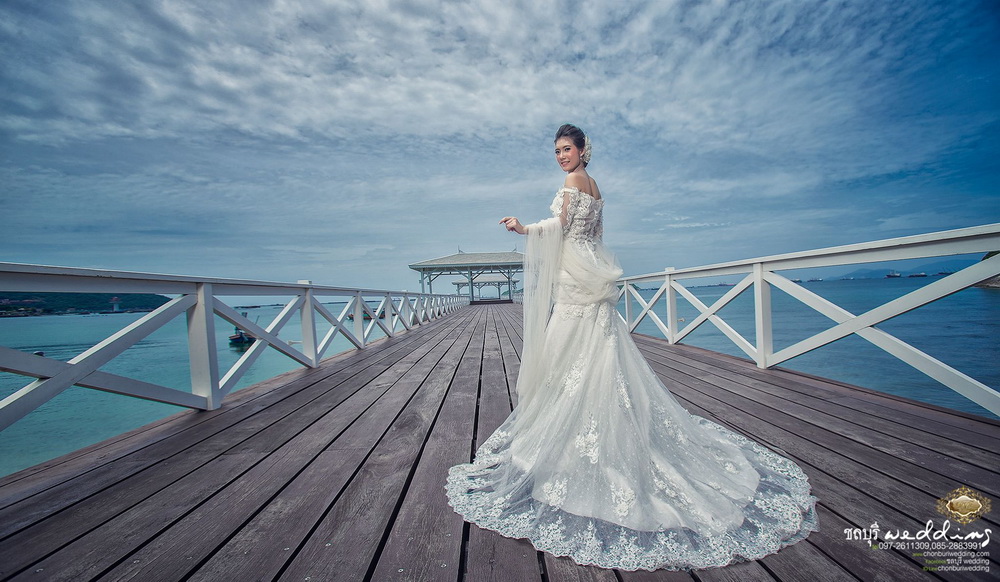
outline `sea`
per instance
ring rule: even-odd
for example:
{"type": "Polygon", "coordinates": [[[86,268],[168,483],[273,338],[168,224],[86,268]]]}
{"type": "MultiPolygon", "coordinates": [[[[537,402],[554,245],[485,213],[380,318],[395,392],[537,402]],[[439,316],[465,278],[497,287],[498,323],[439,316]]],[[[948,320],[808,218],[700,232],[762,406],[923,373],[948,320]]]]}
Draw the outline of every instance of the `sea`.
{"type": "MultiPolygon", "coordinates": [[[[122,433],[183,410],[175,406],[73,386],[0,433],[0,477],[122,433]]],[[[970,288],[887,321],[876,326],[994,389],[1000,386],[1000,289],[970,288]]],[[[995,415],[888,354],[854,334],[784,363],[779,367],[796,370],[995,419],[995,415]]],[[[0,318],[0,345],[30,353],[37,351],[66,362],[144,315],[123,313],[119,314],[66,315],[0,318]]],[[[180,316],[108,363],[100,370],[190,391],[185,319],[180,316]]],[[[853,313],[859,314],[929,283],[926,278],[811,280],[801,285],[853,313]]],[[[774,351],[833,326],[833,322],[778,290],[772,289],[774,351]]],[[[267,349],[239,383],[237,390],[299,367],[297,363],[273,349],[267,349]]],[[[718,313],[722,318],[753,344],[754,340],[753,292],[748,289],[718,313]]],[[[685,343],[740,357],[747,356],[708,321],[684,339],[685,343]]],[[[228,343],[228,335],[235,330],[225,320],[216,319],[217,351],[221,370],[227,370],[244,352],[228,343]]],[[[282,305],[236,307],[264,327],[280,313],[282,305]]],[[[25,386],[32,379],[0,371],[0,399],[25,386]]],[[[722,284],[689,288],[707,306],[731,289],[722,284]]],[[[288,341],[302,340],[299,318],[292,318],[278,335],[288,341]]],[[[678,297],[678,314],[684,326],[699,314],[695,308],[678,297]]],[[[636,332],[663,337],[653,322],[647,319],[638,326],[636,332]]],[[[326,356],[354,348],[347,340],[339,336],[326,356]]],[[[653,309],[664,319],[665,308],[661,299],[653,309]]],[[[656,292],[654,288],[639,292],[648,301],[656,292]]],[[[321,338],[329,327],[321,320],[318,330],[321,338]]],[[[331,311],[338,314],[342,305],[330,304],[331,311]]],[[[376,326],[372,339],[383,336],[376,326]]]]}
{"type": "MultiPolygon", "coordinates": [[[[4,430],[0,432],[0,477],[112,437],[187,409],[182,407],[80,387],[72,386],[4,430]]],[[[46,357],[66,361],[78,355],[145,315],[141,313],[112,313],[108,314],[58,315],[0,318],[0,345],[30,353],[43,352],[46,357]]],[[[186,319],[180,315],[103,366],[99,370],[186,391],[191,391],[186,319]]],[[[297,362],[274,349],[266,349],[243,376],[234,391],[301,367],[297,362]]],[[[243,355],[245,348],[230,345],[228,337],[236,331],[230,323],[216,317],[216,350],[222,375],[243,355]]],[[[250,320],[265,328],[280,314],[285,305],[234,306],[250,320]]],[[[0,399],[24,387],[34,379],[0,371],[0,399]]],[[[300,319],[294,315],[277,334],[296,348],[302,337],[300,319]]],[[[323,357],[355,348],[346,338],[338,334],[323,357]]],[[[320,340],[332,326],[322,318],[317,318],[316,331],[320,340]]],[[[323,304],[338,316],[345,304],[341,301],[323,304]]],[[[385,335],[376,324],[369,337],[370,342],[385,335]]]]}

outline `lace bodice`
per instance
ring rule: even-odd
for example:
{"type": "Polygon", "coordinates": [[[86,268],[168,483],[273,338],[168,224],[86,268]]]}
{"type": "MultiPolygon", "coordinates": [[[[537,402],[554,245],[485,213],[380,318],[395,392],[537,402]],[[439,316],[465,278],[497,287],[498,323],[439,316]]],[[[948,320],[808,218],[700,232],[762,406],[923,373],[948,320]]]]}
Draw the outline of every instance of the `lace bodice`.
{"type": "Polygon", "coordinates": [[[558,217],[562,220],[564,236],[569,239],[584,240],[600,240],[603,235],[603,199],[598,200],[574,187],[563,187],[557,193],[550,207],[554,217],[558,217]],[[569,197],[565,217],[563,214],[565,197],[569,197]]]}

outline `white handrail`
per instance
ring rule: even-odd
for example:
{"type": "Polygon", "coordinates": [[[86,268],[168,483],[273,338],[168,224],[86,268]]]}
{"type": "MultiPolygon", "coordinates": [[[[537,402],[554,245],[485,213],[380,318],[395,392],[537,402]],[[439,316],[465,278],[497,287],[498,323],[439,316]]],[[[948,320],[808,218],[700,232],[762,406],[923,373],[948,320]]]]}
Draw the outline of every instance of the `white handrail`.
{"type": "Polygon", "coordinates": [[[678,343],[706,321],[711,322],[762,368],[768,368],[852,334],[859,336],[994,413],[1000,415],[1000,392],[972,378],[874,326],[882,322],[1000,274],[1000,255],[984,260],[861,314],[854,314],[782,276],[777,271],[989,252],[1000,249],[1000,227],[1000,223],[962,229],[701,266],[626,277],[619,280],[621,298],[625,300],[624,320],[632,331],[648,317],[670,343],[678,343]],[[772,344],[772,285],[835,322],[832,327],[774,353],[772,344]],[[746,339],[719,316],[720,310],[749,287],[753,287],[755,311],[755,342],[746,339]],[[707,306],[680,283],[687,279],[744,274],[742,279],[711,306],[707,306]],[[701,313],[681,329],[676,307],[679,294],[701,313]],[[648,302],[640,295],[638,285],[652,282],[660,285],[648,302]],[[653,308],[662,298],[665,303],[665,322],[653,308]],[[638,313],[633,306],[633,299],[639,304],[638,313]]]}
{"type": "Polygon", "coordinates": [[[451,313],[469,303],[466,296],[314,285],[309,281],[290,283],[171,275],[9,263],[0,263],[0,291],[114,293],[151,293],[177,296],[71,360],[65,362],[0,346],[0,370],[37,379],[0,401],[0,431],[73,385],[200,409],[215,409],[265,349],[274,348],[303,366],[316,367],[338,334],[360,350],[369,343],[376,326],[388,337],[451,313]],[[97,370],[106,363],[183,313],[187,319],[191,393],[97,370]],[[253,344],[229,370],[221,375],[216,352],[215,315],[256,338],[253,344]],[[269,325],[260,327],[217,298],[225,296],[289,296],[293,297],[269,325]],[[302,322],[302,341],[298,348],[278,337],[279,330],[298,313],[302,322]],[[319,297],[343,297],[347,303],[338,316],[332,313],[320,302],[319,297]],[[316,317],[322,317],[333,326],[321,339],[317,337],[316,317]],[[373,310],[368,301],[379,301],[373,310]],[[364,321],[366,314],[371,319],[367,326],[364,321]]]}

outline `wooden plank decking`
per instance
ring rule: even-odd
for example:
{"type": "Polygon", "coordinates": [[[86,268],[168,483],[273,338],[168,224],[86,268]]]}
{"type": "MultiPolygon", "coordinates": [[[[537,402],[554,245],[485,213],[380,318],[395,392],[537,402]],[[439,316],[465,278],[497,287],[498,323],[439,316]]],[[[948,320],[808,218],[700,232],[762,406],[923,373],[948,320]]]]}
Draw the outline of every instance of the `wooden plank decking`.
{"type": "MultiPolygon", "coordinates": [[[[511,540],[464,523],[447,505],[443,485],[448,466],[469,460],[475,448],[512,410],[521,343],[520,308],[512,305],[477,305],[361,351],[329,359],[320,368],[293,372],[236,393],[217,411],[184,413],[0,480],[0,580],[293,580],[603,581],[826,580],[982,580],[982,574],[924,572],[922,561],[906,552],[868,550],[863,542],[845,540],[844,529],[878,523],[885,529],[920,530],[932,516],[937,498],[964,484],[996,500],[1000,495],[1000,423],[783,370],[759,370],[751,362],[641,336],[635,339],[655,370],[690,412],[709,417],[792,457],[806,470],[820,502],[821,529],[802,542],[758,561],[696,572],[620,572],[577,566],[570,561],[539,553],[523,540],[511,540]]],[[[995,513],[985,521],[998,532],[995,513]]]]}

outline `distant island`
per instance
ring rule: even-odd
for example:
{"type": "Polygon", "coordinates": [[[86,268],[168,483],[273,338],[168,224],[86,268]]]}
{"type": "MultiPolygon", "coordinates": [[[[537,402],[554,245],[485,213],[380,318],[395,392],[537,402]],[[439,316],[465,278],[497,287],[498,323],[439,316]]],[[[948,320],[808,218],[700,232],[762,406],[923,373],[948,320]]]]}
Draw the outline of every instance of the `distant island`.
{"type": "MultiPolygon", "coordinates": [[[[978,287],[1000,289],[1000,275],[984,280],[976,285],[978,287]]],[[[988,259],[1000,253],[1000,251],[992,251],[985,255],[982,260],[988,259]]]]}
{"type": "Polygon", "coordinates": [[[0,292],[0,317],[17,317],[39,315],[64,314],[146,312],[151,311],[168,302],[169,298],[156,294],[124,294],[88,293],[44,293],[22,292],[0,292]]]}

